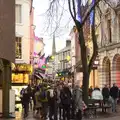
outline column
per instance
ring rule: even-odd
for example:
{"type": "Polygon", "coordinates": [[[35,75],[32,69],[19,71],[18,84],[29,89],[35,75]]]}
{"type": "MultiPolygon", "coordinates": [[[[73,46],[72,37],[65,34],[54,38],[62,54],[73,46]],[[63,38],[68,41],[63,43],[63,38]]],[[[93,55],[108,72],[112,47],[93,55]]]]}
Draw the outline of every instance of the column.
{"type": "Polygon", "coordinates": [[[9,118],[9,91],[11,87],[11,65],[9,61],[5,60],[3,60],[4,67],[4,71],[3,72],[4,78],[2,83],[3,83],[2,87],[3,91],[3,118],[9,118]]]}

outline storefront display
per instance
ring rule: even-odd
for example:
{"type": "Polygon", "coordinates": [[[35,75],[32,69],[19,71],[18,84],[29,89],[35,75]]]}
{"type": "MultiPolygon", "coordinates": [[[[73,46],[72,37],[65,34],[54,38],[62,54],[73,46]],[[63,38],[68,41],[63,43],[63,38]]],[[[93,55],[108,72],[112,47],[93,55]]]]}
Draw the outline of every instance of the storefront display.
{"type": "Polygon", "coordinates": [[[12,83],[19,83],[28,84],[29,82],[29,76],[32,72],[32,66],[28,64],[13,64],[12,67],[12,83]]]}

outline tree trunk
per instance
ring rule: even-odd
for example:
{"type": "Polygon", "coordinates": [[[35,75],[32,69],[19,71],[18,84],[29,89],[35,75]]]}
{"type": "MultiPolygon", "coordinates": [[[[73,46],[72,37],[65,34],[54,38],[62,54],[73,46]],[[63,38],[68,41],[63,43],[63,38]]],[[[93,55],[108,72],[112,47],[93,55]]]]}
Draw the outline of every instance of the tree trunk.
{"type": "Polygon", "coordinates": [[[83,99],[86,104],[88,104],[88,95],[89,81],[89,74],[87,60],[87,50],[86,52],[87,49],[86,48],[84,36],[83,32],[83,28],[82,27],[78,29],[80,30],[78,31],[79,33],[79,39],[81,51],[81,55],[82,65],[83,79],[83,99]]]}

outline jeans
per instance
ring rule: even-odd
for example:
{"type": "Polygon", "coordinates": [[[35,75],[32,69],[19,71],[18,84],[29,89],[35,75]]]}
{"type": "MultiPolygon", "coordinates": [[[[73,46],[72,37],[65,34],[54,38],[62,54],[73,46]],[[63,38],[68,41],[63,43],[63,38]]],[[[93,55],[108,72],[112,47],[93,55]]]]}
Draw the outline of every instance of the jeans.
{"type": "Polygon", "coordinates": [[[82,112],[83,111],[79,110],[78,111],[76,114],[76,119],[74,120],[82,120],[82,112]]]}
{"type": "Polygon", "coordinates": [[[42,103],[42,117],[44,117],[46,119],[48,112],[48,105],[45,101],[45,103],[42,103]]]}
{"type": "Polygon", "coordinates": [[[70,120],[70,105],[63,105],[63,120],[66,120],[67,117],[67,120],[70,120]]]}
{"type": "Polygon", "coordinates": [[[112,112],[116,112],[117,100],[117,98],[111,98],[112,106],[112,112]]]}
{"type": "Polygon", "coordinates": [[[24,106],[24,117],[27,117],[28,115],[29,107],[29,103],[25,103],[24,106]]]}

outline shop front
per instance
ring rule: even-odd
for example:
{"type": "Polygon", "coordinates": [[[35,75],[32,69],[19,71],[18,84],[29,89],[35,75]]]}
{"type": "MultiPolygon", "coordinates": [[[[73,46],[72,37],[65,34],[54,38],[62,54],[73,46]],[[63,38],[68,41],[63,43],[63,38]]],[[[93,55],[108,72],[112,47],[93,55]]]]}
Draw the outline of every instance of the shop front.
{"type": "Polygon", "coordinates": [[[23,89],[21,88],[26,88],[29,83],[30,85],[31,79],[30,81],[30,76],[32,72],[32,66],[29,64],[12,64],[12,89],[15,90],[16,97],[16,101],[19,101],[20,99],[20,91],[23,89]]]}

